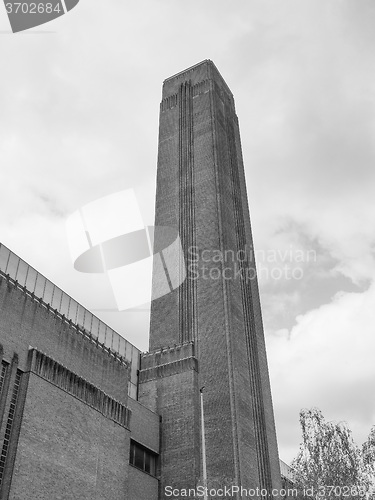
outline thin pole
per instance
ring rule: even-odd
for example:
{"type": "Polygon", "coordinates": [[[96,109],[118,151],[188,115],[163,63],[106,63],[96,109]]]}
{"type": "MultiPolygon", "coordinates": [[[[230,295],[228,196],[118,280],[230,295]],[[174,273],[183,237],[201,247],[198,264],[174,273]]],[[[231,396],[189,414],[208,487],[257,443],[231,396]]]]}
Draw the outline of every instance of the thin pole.
{"type": "Polygon", "coordinates": [[[203,393],[204,385],[200,390],[201,412],[201,431],[202,439],[202,458],[203,472],[204,494],[204,500],[208,500],[207,491],[207,478],[206,455],[205,435],[204,412],[204,408],[203,393]]]}

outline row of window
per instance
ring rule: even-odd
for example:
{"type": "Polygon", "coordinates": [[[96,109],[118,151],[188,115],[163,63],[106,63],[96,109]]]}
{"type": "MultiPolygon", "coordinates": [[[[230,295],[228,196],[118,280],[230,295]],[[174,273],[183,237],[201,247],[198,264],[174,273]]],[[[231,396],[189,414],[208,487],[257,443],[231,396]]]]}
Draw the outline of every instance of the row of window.
{"type": "Polygon", "coordinates": [[[156,474],[156,469],[157,455],[153,452],[132,440],[131,439],[130,446],[130,456],[129,460],[130,464],[145,472],[155,476],[156,474]]]}
{"type": "MultiPolygon", "coordinates": [[[[22,372],[17,369],[12,395],[8,416],[5,431],[2,450],[0,456],[0,485],[2,484],[3,480],[5,465],[6,460],[10,443],[10,439],[16,407],[19,390],[21,379],[22,372]]],[[[3,376],[2,379],[2,385],[3,383],[3,376]]]]}
{"type": "MultiPolygon", "coordinates": [[[[157,464],[157,454],[136,442],[131,439],[130,446],[130,454],[129,461],[131,465],[151,475],[156,476],[157,464]]],[[[21,371],[17,370],[10,408],[8,418],[4,439],[3,448],[0,454],[0,484],[2,483],[5,461],[9,444],[10,432],[12,427],[19,387],[21,379],[21,371]]],[[[3,362],[0,368],[0,395],[1,393],[7,369],[7,365],[3,362]]]]}

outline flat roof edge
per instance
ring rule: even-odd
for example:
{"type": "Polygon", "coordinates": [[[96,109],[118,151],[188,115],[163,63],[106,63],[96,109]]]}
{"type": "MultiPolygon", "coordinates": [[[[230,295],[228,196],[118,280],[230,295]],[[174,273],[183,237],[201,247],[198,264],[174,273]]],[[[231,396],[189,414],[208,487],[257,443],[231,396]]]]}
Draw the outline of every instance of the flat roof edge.
{"type": "Polygon", "coordinates": [[[194,69],[199,66],[203,65],[204,63],[211,62],[213,62],[208,59],[205,59],[200,62],[189,67],[167,78],[163,81],[163,84],[181,75],[194,69]]]}
{"type": "Polygon", "coordinates": [[[215,64],[212,60],[208,59],[205,59],[200,62],[185,69],[167,78],[163,81],[163,85],[176,78],[177,78],[182,75],[189,72],[202,65],[207,63],[213,66],[213,67],[220,77],[230,95],[233,97],[233,94],[228,85],[215,64]]]}

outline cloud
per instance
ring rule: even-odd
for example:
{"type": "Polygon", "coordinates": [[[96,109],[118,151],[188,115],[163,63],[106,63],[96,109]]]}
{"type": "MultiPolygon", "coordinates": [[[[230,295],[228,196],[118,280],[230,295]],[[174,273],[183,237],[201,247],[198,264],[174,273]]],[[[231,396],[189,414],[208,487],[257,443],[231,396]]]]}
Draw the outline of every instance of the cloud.
{"type": "Polygon", "coordinates": [[[373,332],[375,317],[374,303],[375,297],[375,284],[363,293],[341,293],[336,295],[333,301],[298,317],[297,323],[290,332],[282,330],[267,338],[268,353],[271,370],[271,381],[277,420],[284,423],[278,429],[278,437],[281,449],[289,450],[285,460],[291,460],[302,437],[297,425],[283,427],[285,421],[296,422],[300,408],[319,407],[329,420],[346,421],[354,433],[355,439],[360,443],[365,440],[375,417],[375,403],[371,396],[375,382],[375,366],[373,362],[373,354],[375,347],[375,339],[373,332]]]}
{"type": "MultiPolygon", "coordinates": [[[[132,4],[112,1],[82,0],[72,12],[50,24],[56,34],[2,36],[0,55],[5,70],[0,85],[0,137],[1,173],[0,228],[2,241],[88,307],[105,299],[98,289],[72,272],[63,226],[65,217],[83,204],[128,187],[137,188],[145,222],[153,222],[157,148],[158,111],[162,79],[206,58],[213,59],[234,93],[240,124],[255,245],[256,250],[283,252],[289,248],[316,251],[317,261],[287,263],[303,268],[303,280],[260,279],[281,454],[283,458],[296,454],[299,408],[321,402],[328,418],[349,416],[359,436],[367,431],[372,407],[366,397],[374,378],[368,363],[373,341],[371,336],[375,238],[374,222],[374,105],[375,101],[374,24],[375,9],[372,0],[364,0],[359,8],[353,1],[241,0],[232,5],[223,0],[192,1],[183,5],[173,0],[146,1],[132,4]],[[345,400],[345,387],[349,387],[352,400],[345,400]]],[[[105,318],[135,343],[145,349],[148,331],[147,312],[105,318]]],[[[3,9],[0,24],[2,30],[10,29],[3,9]]],[[[258,262],[271,269],[276,263],[258,262]]]]}

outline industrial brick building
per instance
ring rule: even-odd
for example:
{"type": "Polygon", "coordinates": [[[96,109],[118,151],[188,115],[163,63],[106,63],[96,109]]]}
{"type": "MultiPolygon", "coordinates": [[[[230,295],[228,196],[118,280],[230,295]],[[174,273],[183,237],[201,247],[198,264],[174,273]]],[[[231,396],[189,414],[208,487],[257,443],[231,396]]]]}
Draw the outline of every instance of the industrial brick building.
{"type": "Polygon", "coordinates": [[[247,250],[253,247],[238,123],[232,93],[212,62],[207,60],[164,81],[160,113],[159,146],[155,226],[173,227],[180,233],[187,275],[181,286],[152,302],[149,353],[141,352],[4,246],[0,244],[0,490],[2,499],[154,500],[167,498],[167,487],[192,489],[198,484],[216,487],[236,485],[249,489],[259,487],[269,491],[282,487],[255,265],[247,250]],[[201,391],[204,386],[204,435],[202,431],[201,391]]]}

